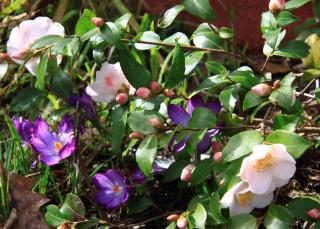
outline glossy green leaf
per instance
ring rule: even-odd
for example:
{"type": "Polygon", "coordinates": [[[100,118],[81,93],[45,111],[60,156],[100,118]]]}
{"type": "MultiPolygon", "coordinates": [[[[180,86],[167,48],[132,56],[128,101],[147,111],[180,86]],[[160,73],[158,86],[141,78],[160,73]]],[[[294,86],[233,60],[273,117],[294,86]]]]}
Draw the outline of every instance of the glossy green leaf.
{"type": "Polygon", "coordinates": [[[199,63],[203,56],[204,52],[200,51],[194,51],[196,52],[189,53],[185,58],[185,70],[184,74],[186,75],[190,74],[199,63]]]}
{"type": "Polygon", "coordinates": [[[207,210],[208,215],[208,219],[210,219],[210,217],[213,219],[215,224],[226,224],[227,220],[223,217],[221,213],[220,198],[218,192],[214,192],[211,197],[209,201],[209,202],[207,210]]]}
{"type": "Polygon", "coordinates": [[[254,93],[250,90],[245,96],[243,102],[243,110],[245,111],[258,105],[268,100],[267,99],[266,97],[259,96],[254,93]]]}
{"type": "Polygon", "coordinates": [[[45,218],[48,224],[52,226],[53,227],[57,227],[64,223],[66,220],[63,215],[60,211],[59,208],[55,205],[49,205],[46,207],[46,211],[45,218]]]}
{"type": "Polygon", "coordinates": [[[209,0],[182,0],[182,3],[188,12],[196,16],[200,17],[204,19],[210,20],[214,20],[216,17],[214,12],[210,4],[209,0]]]}
{"type": "Polygon", "coordinates": [[[291,111],[291,109],[293,105],[294,93],[294,89],[290,86],[283,86],[276,90],[271,93],[270,97],[269,97],[271,101],[276,103],[280,106],[287,110],[287,111],[291,111]]]}
{"type": "Polygon", "coordinates": [[[117,26],[116,24],[111,22],[107,22],[105,25],[100,28],[101,35],[102,39],[108,43],[116,46],[119,47],[121,46],[121,42],[120,41],[122,32],[121,31],[117,26]]]}
{"type": "Polygon", "coordinates": [[[75,27],[76,35],[77,36],[79,37],[83,35],[96,27],[91,20],[92,18],[96,16],[95,13],[88,9],[84,9],[84,10],[83,14],[82,14],[77,22],[75,27]]]}
{"type": "MultiPolygon", "coordinates": [[[[147,32],[143,32],[139,40],[141,41],[150,42],[161,42],[160,36],[154,32],[152,31],[145,31],[147,32]]],[[[139,50],[147,50],[155,47],[158,45],[149,44],[139,43],[135,43],[135,47],[139,50]]]]}
{"type": "Polygon", "coordinates": [[[212,112],[212,111],[207,108],[198,107],[200,108],[196,108],[192,113],[192,116],[190,120],[188,122],[188,127],[191,128],[199,128],[199,129],[203,128],[203,129],[207,128],[211,128],[215,126],[216,124],[216,117],[212,112]]]}
{"type": "Polygon", "coordinates": [[[268,211],[264,219],[264,224],[266,228],[267,229],[279,229],[290,228],[290,225],[294,222],[294,218],[292,214],[288,209],[283,206],[277,205],[271,205],[270,207],[269,205],[268,211]]]}
{"type": "Polygon", "coordinates": [[[50,85],[53,91],[54,91],[59,95],[62,97],[68,98],[71,94],[73,89],[73,82],[71,77],[62,70],[57,68],[58,67],[53,67],[51,71],[50,69],[49,72],[51,76],[50,85]]]}
{"type": "Polygon", "coordinates": [[[46,52],[42,54],[40,58],[40,63],[39,63],[36,75],[37,78],[36,85],[37,88],[42,91],[45,89],[45,79],[46,73],[48,62],[48,55],[46,52]]]}
{"type": "Polygon", "coordinates": [[[189,39],[185,34],[180,32],[177,32],[172,35],[166,38],[163,42],[169,44],[175,44],[177,43],[181,45],[185,45],[189,46],[190,45],[190,41],[189,39]]]}
{"type": "Polygon", "coordinates": [[[213,76],[208,78],[201,83],[198,87],[198,89],[199,91],[209,89],[223,88],[230,83],[230,81],[219,75],[215,75],[213,76]]]}
{"type": "Polygon", "coordinates": [[[223,39],[219,36],[217,28],[212,25],[210,26],[209,27],[208,23],[204,23],[200,24],[196,31],[193,33],[192,38],[193,42],[196,47],[204,48],[219,49],[223,49],[222,47],[223,39]],[[216,30],[217,30],[217,31],[213,31],[213,29],[216,30]]]}
{"type": "Polygon", "coordinates": [[[309,53],[309,45],[307,44],[303,41],[297,40],[292,40],[294,41],[290,41],[283,46],[278,48],[280,49],[279,50],[274,52],[274,55],[286,57],[291,58],[302,58],[306,57],[309,53]]]}
{"type": "Polygon", "coordinates": [[[149,198],[142,196],[140,197],[139,197],[132,199],[129,201],[127,206],[128,210],[128,214],[132,215],[133,214],[137,214],[142,212],[153,205],[153,203],[149,198]]]}
{"type": "Polygon", "coordinates": [[[159,23],[159,25],[161,28],[165,28],[171,25],[172,23],[180,12],[184,10],[184,6],[182,5],[177,5],[173,7],[166,11],[164,15],[161,19],[159,23]]]}
{"type": "Polygon", "coordinates": [[[220,93],[219,98],[220,101],[223,107],[224,107],[231,112],[233,112],[235,106],[237,101],[238,101],[239,97],[238,93],[239,91],[239,89],[236,84],[236,86],[231,86],[226,88],[220,93]]]}
{"type": "Polygon", "coordinates": [[[132,17],[132,14],[131,13],[127,13],[123,15],[116,20],[115,23],[119,28],[125,29],[128,25],[129,22],[132,17]]]}
{"type": "Polygon", "coordinates": [[[192,174],[191,183],[192,186],[200,184],[206,180],[210,174],[214,166],[214,163],[212,159],[203,159],[205,160],[201,160],[196,166],[192,174]]]}
{"type": "Polygon", "coordinates": [[[240,214],[242,215],[237,215],[233,217],[230,218],[228,222],[227,227],[229,229],[254,229],[256,228],[257,220],[255,217],[249,214],[240,214]]]}
{"type": "Polygon", "coordinates": [[[206,210],[202,204],[198,203],[192,214],[191,214],[195,221],[196,228],[203,229],[205,229],[206,221],[207,217],[207,213],[206,210]]]}
{"type": "Polygon", "coordinates": [[[317,34],[312,34],[306,39],[306,43],[310,46],[310,48],[308,56],[302,59],[303,64],[308,68],[316,69],[320,69],[320,39],[317,34]]]}
{"type": "Polygon", "coordinates": [[[141,142],[137,150],[136,155],[136,160],[138,165],[142,171],[147,177],[151,176],[152,165],[155,159],[155,158],[157,151],[158,141],[157,137],[153,135],[149,135],[141,142]]]}
{"type": "Polygon", "coordinates": [[[52,46],[58,42],[62,40],[64,40],[64,38],[58,35],[48,35],[40,38],[35,41],[34,42],[31,47],[30,49],[32,50],[37,49],[41,49],[47,47],[52,46]]]}
{"type": "Polygon", "coordinates": [[[270,12],[265,12],[262,14],[261,25],[260,27],[263,34],[264,34],[268,32],[277,30],[277,21],[273,14],[270,12]]]}
{"type": "Polygon", "coordinates": [[[222,63],[214,61],[208,61],[207,63],[206,61],[206,66],[209,72],[217,75],[222,75],[227,73],[228,71],[222,63]]]}
{"type": "Polygon", "coordinates": [[[183,168],[189,164],[189,162],[183,160],[180,160],[173,162],[166,171],[165,176],[164,174],[163,182],[165,183],[170,182],[176,179],[180,178],[183,168]]]}
{"type": "Polygon", "coordinates": [[[225,27],[221,27],[219,32],[219,36],[224,39],[228,39],[233,37],[233,33],[230,29],[225,27]]]}
{"type": "Polygon", "coordinates": [[[71,221],[79,221],[85,217],[85,207],[83,203],[79,197],[73,194],[69,193],[68,193],[65,201],[62,205],[60,209],[60,211],[65,218],[71,221]]]}
{"type": "Polygon", "coordinates": [[[292,132],[294,132],[295,129],[300,119],[299,117],[295,115],[291,115],[277,114],[274,118],[274,120],[272,128],[274,130],[284,130],[292,132]]]}
{"type": "Polygon", "coordinates": [[[11,105],[11,109],[14,111],[23,112],[23,111],[27,111],[35,107],[40,101],[46,97],[45,93],[35,88],[25,88],[21,90],[20,89],[17,95],[12,99],[11,105]]]}
{"type": "Polygon", "coordinates": [[[152,118],[157,118],[163,121],[163,119],[161,115],[157,112],[153,111],[149,111],[145,110],[147,111],[135,111],[130,114],[128,120],[129,125],[132,130],[135,131],[142,132],[140,133],[147,134],[156,133],[158,130],[151,126],[148,122],[149,119],[152,118]]]}
{"type": "Polygon", "coordinates": [[[235,83],[237,83],[241,85],[241,87],[243,87],[247,89],[251,89],[254,86],[260,83],[260,82],[259,78],[255,77],[251,72],[247,71],[237,71],[229,74],[229,79],[230,79],[235,83]]]}
{"type": "Polygon", "coordinates": [[[313,1],[311,0],[291,0],[287,2],[286,1],[285,8],[287,10],[292,10],[300,7],[304,5],[309,2],[313,1]]]}
{"type": "Polygon", "coordinates": [[[125,132],[125,128],[127,120],[127,112],[126,107],[122,106],[120,106],[113,110],[111,117],[112,124],[111,125],[111,139],[112,137],[111,145],[112,153],[117,154],[119,154],[121,152],[121,148],[120,147],[122,143],[122,140],[124,136],[125,132]]]}
{"type": "Polygon", "coordinates": [[[308,211],[315,208],[320,208],[320,201],[319,199],[314,197],[302,196],[303,197],[298,197],[294,199],[290,202],[289,203],[287,207],[296,218],[307,221],[313,221],[307,214],[308,211]]]}
{"type": "Polygon", "coordinates": [[[281,11],[277,16],[277,22],[280,26],[284,27],[292,23],[299,21],[299,18],[294,15],[291,13],[287,11],[281,11]]]}

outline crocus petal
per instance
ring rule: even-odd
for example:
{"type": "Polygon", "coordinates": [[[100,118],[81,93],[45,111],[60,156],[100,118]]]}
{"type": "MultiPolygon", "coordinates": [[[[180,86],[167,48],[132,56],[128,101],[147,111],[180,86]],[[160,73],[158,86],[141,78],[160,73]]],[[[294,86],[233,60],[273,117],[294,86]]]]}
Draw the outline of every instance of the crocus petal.
{"type": "Polygon", "coordinates": [[[61,120],[59,125],[59,129],[58,133],[60,136],[60,134],[73,132],[73,121],[72,117],[68,115],[64,115],[61,120]]]}
{"type": "Polygon", "coordinates": [[[188,99],[187,110],[190,116],[191,114],[192,116],[192,112],[197,108],[202,107],[206,107],[206,105],[203,99],[200,95],[197,95],[193,96],[189,101],[188,99]]]}
{"type": "Polygon", "coordinates": [[[218,115],[220,113],[221,107],[222,107],[220,102],[218,101],[212,101],[208,103],[207,106],[215,115],[218,115]]]}
{"type": "Polygon", "coordinates": [[[168,107],[168,115],[172,122],[177,125],[181,125],[186,128],[188,122],[191,117],[182,107],[177,105],[171,104],[168,107]]]}
{"type": "Polygon", "coordinates": [[[51,166],[56,164],[60,161],[60,157],[55,155],[40,155],[40,160],[46,164],[46,165],[51,166]]]}
{"type": "Polygon", "coordinates": [[[45,139],[47,141],[44,141],[40,138],[32,138],[31,143],[32,148],[37,152],[42,155],[47,156],[53,155],[58,156],[54,149],[54,145],[55,139],[53,135],[51,135],[52,137],[45,139]]]}
{"type": "Polygon", "coordinates": [[[210,148],[212,143],[211,144],[212,140],[211,140],[212,138],[207,134],[205,134],[202,140],[197,144],[196,149],[197,147],[197,152],[200,154],[204,153],[210,148]]]}
{"type": "Polygon", "coordinates": [[[74,153],[75,149],[75,138],[74,141],[70,143],[65,145],[61,151],[59,153],[59,157],[62,159],[64,159],[68,157],[74,153]]]}
{"type": "Polygon", "coordinates": [[[102,188],[106,189],[108,188],[111,189],[113,185],[113,184],[105,175],[104,173],[97,173],[93,178],[93,180],[92,180],[95,186],[97,186],[99,188],[104,189],[102,188]]]}
{"type": "Polygon", "coordinates": [[[258,195],[253,195],[253,197],[251,201],[251,205],[256,208],[263,208],[269,205],[272,201],[274,197],[274,196],[273,192],[272,192],[268,194],[258,195]]]}
{"type": "Polygon", "coordinates": [[[272,168],[272,175],[277,178],[284,180],[288,180],[293,177],[294,173],[295,175],[296,168],[295,164],[287,162],[283,161],[285,162],[279,162],[275,164],[272,168]]]}
{"type": "Polygon", "coordinates": [[[97,191],[95,195],[95,200],[96,198],[97,203],[102,204],[102,205],[110,203],[113,200],[114,196],[114,192],[113,192],[110,190],[104,189],[100,189],[102,190],[97,191]]]}

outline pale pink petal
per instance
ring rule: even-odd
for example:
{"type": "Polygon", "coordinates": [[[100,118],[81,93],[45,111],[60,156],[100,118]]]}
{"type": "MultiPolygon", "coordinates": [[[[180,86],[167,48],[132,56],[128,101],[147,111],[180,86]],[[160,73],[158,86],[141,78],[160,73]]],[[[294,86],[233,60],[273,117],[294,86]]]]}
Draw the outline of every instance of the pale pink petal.
{"type": "Polygon", "coordinates": [[[285,161],[290,162],[295,164],[296,163],[293,157],[287,152],[286,147],[282,144],[275,144],[274,146],[273,144],[272,155],[277,161],[285,161]]]}
{"type": "Polygon", "coordinates": [[[227,208],[231,206],[236,200],[235,201],[235,196],[239,189],[240,188],[242,187],[244,182],[240,182],[227,191],[224,195],[220,201],[221,207],[223,208],[227,208]]]}
{"type": "Polygon", "coordinates": [[[272,191],[271,193],[267,194],[259,195],[257,194],[253,195],[253,199],[251,201],[251,206],[252,206],[256,208],[263,208],[269,205],[272,201],[274,197],[274,195],[272,191]]]}
{"type": "Polygon", "coordinates": [[[269,152],[272,148],[272,146],[271,145],[259,144],[261,145],[257,145],[252,148],[252,152],[254,152],[248,157],[252,160],[256,160],[264,158],[269,152]]]}
{"type": "Polygon", "coordinates": [[[270,184],[271,186],[272,180],[272,174],[268,172],[258,172],[254,169],[253,168],[248,171],[248,175],[245,180],[249,185],[249,187],[252,192],[256,194],[262,194],[266,193],[269,189],[270,184]]]}
{"type": "Polygon", "coordinates": [[[294,176],[296,169],[296,165],[290,162],[285,162],[287,161],[280,162],[280,161],[273,165],[273,166],[271,170],[273,176],[282,180],[288,180],[294,176]]]}

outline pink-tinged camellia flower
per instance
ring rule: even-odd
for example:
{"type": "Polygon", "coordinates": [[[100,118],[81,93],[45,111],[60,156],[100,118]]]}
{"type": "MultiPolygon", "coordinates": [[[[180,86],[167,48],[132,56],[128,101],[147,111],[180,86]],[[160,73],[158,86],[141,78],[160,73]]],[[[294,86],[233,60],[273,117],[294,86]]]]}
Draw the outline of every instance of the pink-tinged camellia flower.
{"type": "Polygon", "coordinates": [[[95,196],[97,203],[98,203],[104,206],[104,208],[109,209],[117,207],[124,203],[128,200],[130,188],[128,184],[128,180],[121,176],[117,171],[110,169],[103,173],[97,173],[93,178],[93,182],[94,184],[98,189],[95,196]]]}
{"type": "MultiPolygon", "coordinates": [[[[27,20],[20,23],[20,25],[16,27],[12,30],[7,43],[7,52],[13,61],[18,64],[23,64],[25,55],[26,55],[34,42],[38,39],[45,36],[50,35],[55,35],[64,36],[65,34],[64,27],[60,23],[54,22],[48,17],[38,17],[33,20],[27,20]]],[[[36,75],[38,67],[40,60],[40,56],[34,56],[27,62],[25,66],[31,74],[36,75]]],[[[58,62],[61,62],[61,57],[58,57],[58,62]]]]}
{"type": "Polygon", "coordinates": [[[257,194],[261,194],[273,192],[275,188],[280,187],[288,183],[289,179],[293,176],[296,170],[296,163],[294,159],[287,151],[285,146],[281,144],[268,145],[263,144],[254,146],[252,150],[253,152],[250,156],[246,157],[243,161],[240,170],[240,176],[242,180],[247,182],[249,186],[251,191],[257,194]]]}
{"type": "Polygon", "coordinates": [[[256,194],[252,192],[251,191],[247,183],[243,181],[241,181],[241,182],[234,186],[228,191],[225,193],[220,202],[222,208],[229,208],[230,215],[231,217],[239,214],[243,214],[251,212],[254,208],[263,208],[270,204],[274,197],[273,193],[263,194],[256,194]]]}
{"type": "Polygon", "coordinates": [[[90,95],[93,100],[97,102],[101,102],[109,103],[113,101],[119,93],[123,92],[127,92],[131,95],[135,94],[135,89],[130,85],[122,71],[121,67],[119,62],[115,64],[111,64],[107,62],[104,62],[100,70],[96,72],[96,81],[89,85],[86,89],[87,94],[90,95]]]}
{"type": "Polygon", "coordinates": [[[39,157],[41,161],[50,166],[54,165],[73,154],[75,151],[75,137],[73,128],[72,124],[72,120],[70,116],[64,116],[61,121],[59,127],[58,133],[50,132],[48,123],[40,117],[35,121],[33,135],[31,141],[31,145],[34,150],[39,153],[39,157]]]}

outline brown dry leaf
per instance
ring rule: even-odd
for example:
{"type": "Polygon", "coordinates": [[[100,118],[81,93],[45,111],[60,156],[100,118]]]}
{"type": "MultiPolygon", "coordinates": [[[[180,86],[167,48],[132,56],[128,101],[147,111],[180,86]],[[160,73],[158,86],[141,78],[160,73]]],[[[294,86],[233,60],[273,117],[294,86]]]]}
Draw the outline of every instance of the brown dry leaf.
{"type": "Polygon", "coordinates": [[[9,188],[10,186],[11,203],[10,201],[11,208],[15,208],[17,211],[18,218],[11,228],[12,229],[25,229],[29,228],[36,229],[46,229],[50,228],[46,222],[43,213],[39,211],[39,208],[46,203],[49,202],[49,199],[44,197],[37,193],[31,191],[34,184],[34,179],[14,174],[10,174],[10,181],[9,188]]]}

